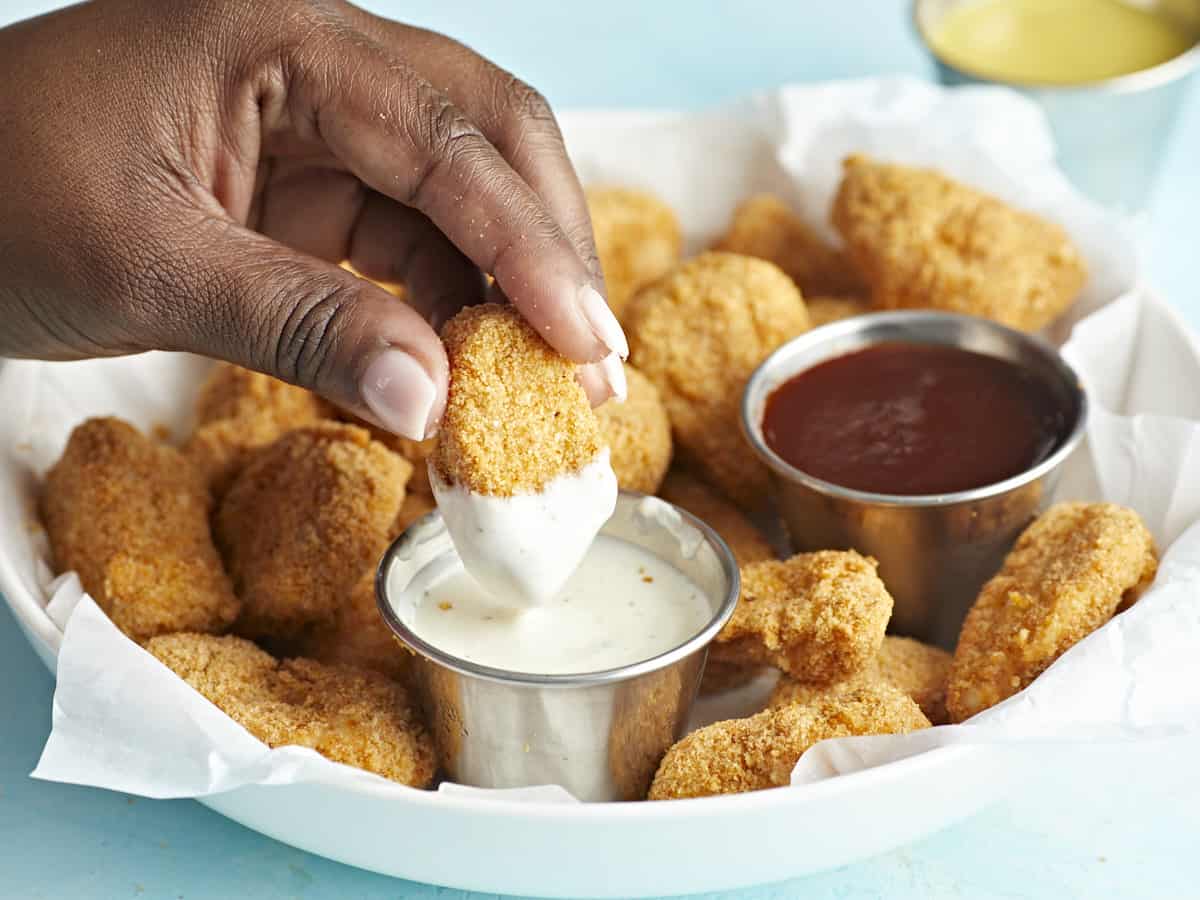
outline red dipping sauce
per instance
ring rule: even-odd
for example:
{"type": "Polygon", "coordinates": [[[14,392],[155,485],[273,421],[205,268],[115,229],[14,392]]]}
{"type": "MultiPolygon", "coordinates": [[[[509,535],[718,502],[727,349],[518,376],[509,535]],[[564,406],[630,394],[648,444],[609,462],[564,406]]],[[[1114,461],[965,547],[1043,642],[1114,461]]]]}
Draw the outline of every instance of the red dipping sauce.
{"type": "Polygon", "coordinates": [[[882,494],[919,495],[952,493],[991,485],[1024,472],[1053,454],[1070,424],[1061,399],[1042,377],[1009,361],[944,345],[886,342],[822,362],[784,382],[767,399],[762,428],[767,445],[781,458],[806,474],[846,488],[882,494]]]}

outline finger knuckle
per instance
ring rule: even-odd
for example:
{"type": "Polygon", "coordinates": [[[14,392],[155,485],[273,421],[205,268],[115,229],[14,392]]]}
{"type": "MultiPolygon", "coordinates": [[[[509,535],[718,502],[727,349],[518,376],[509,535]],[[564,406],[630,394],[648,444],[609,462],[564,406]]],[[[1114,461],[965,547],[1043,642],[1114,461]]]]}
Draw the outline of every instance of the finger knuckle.
{"type": "Polygon", "coordinates": [[[339,348],[361,290],[357,279],[330,275],[314,278],[300,296],[287,298],[287,302],[279,305],[280,312],[274,330],[273,367],[280,377],[297,384],[316,386],[328,380],[336,363],[339,348]]]}
{"type": "Polygon", "coordinates": [[[449,100],[439,99],[431,103],[422,104],[424,111],[416,113],[414,144],[419,148],[420,162],[409,193],[411,199],[418,208],[423,208],[425,199],[442,176],[459,177],[460,172],[480,160],[486,153],[488,145],[479,130],[449,100]]]}

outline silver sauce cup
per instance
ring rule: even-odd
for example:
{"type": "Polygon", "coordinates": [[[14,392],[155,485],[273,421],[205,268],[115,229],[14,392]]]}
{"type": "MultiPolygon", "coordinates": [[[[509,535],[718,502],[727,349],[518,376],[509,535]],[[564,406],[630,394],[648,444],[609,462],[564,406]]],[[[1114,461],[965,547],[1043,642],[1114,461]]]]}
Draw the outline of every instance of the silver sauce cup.
{"type": "MultiPolygon", "coordinates": [[[[1143,210],[1180,108],[1200,64],[1200,0],[1141,0],[1130,5],[1156,12],[1195,36],[1197,43],[1177,57],[1147,69],[1101,81],[1072,85],[1055,85],[1000,81],[941,58],[931,38],[945,14],[973,0],[914,0],[912,17],[919,36],[933,57],[940,82],[947,85],[1000,84],[1019,90],[1037,102],[1045,111],[1055,139],[1059,164],[1079,189],[1104,204],[1129,213],[1143,210]]],[[[1089,40],[1087,23],[1081,24],[1079,41],[1089,40]]]]}
{"type": "Polygon", "coordinates": [[[776,502],[796,551],[852,548],[878,559],[880,575],[895,600],[891,629],[949,648],[954,646],[963,617],[984,582],[996,572],[1016,538],[1052,494],[1061,466],[1085,435],[1088,400],[1075,374],[1050,343],[981,318],[929,311],[904,311],[872,314],[836,322],[809,332],[778,349],[751,376],[742,399],[743,428],[751,445],[772,472],[776,502]],[[1011,361],[1037,374],[1055,392],[1066,415],[1066,432],[1050,456],[1027,471],[998,483],[966,491],[932,495],[895,495],[853,490],[816,478],[790,465],[768,446],[761,427],[768,397],[781,384],[818,363],[883,342],[948,345],[1011,361]]]}
{"type": "Polygon", "coordinates": [[[614,513],[600,533],[638,545],[678,569],[704,591],[713,613],[705,627],[680,645],[653,658],[605,671],[555,675],[512,672],[484,666],[449,654],[423,640],[409,625],[424,589],[461,565],[438,511],[413,524],[388,550],[378,568],[376,584],[379,609],[394,634],[415,653],[415,680],[438,747],[442,769],[455,782],[479,787],[504,788],[549,784],[560,784],[581,801],[642,800],[664,753],[682,734],[701,679],[709,643],[732,614],[740,588],[738,569],[729,548],[705,523],[664,501],[622,491],[614,513]]]}

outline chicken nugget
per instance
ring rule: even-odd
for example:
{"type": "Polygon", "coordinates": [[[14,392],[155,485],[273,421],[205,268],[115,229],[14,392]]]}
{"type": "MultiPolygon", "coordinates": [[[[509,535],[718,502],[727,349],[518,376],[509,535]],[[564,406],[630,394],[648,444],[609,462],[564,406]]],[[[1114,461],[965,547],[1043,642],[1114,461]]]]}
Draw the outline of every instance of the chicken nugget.
{"type": "Polygon", "coordinates": [[[883,682],[896,687],[914,700],[932,724],[945,724],[948,720],[945,704],[946,685],[952,656],[946,651],[910,638],[889,635],[885,637],[878,654],[866,668],[844,680],[825,685],[805,683],[786,676],[780,679],[767,704],[772,707],[798,702],[809,703],[820,698],[883,682]]]}
{"type": "Polygon", "coordinates": [[[873,304],[881,308],[931,308],[985,317],[1025,331],[1035,331],[1051,323],[1068,308],[1084,286],[1087,274],[1082,256],[1061,227],[930,170],[880,163],[858,154],[845,160],[843,177],[831,216],[870,285],[873,304]]]}
{"type": "Polygon", "coordinates": [[[411,524],[436,509],[436,505],[432,497],[422,493],[412,492],[406,494],[404,501],[389,531],[389,537],[393,540],[405,532],[411,524]]]}
{"type": "Polygon", "coordinates": [[[659,496],[701,519],[718,534],[731,550],[740,568],[756,562],[775,559],[776,555],[765,535],[735,506],[705,484],[679,468],[672,468],[664,480],[659,492],[659,496]]]}
{"type": "Polygon", "coordinates": [[[133,426],[114,418],[96,418],[75,427],[61,457],[47,474],[41,499],[41,514],[58,568],[77,572],[84,588],[121,631],[137,641],[176,630],[220,632],[232,625],[240,606],[214,545],[208,519],[210,499],[198,473],[177,450],[141,434],[133,426]]]}
{"type": "Polygon", "coordinates": [[[809,295],[861,293],[866,290],[863,279],[845,252],[829,245],[817,232],[801,219],[778,197],[767,193],[750,197],[737,207],[726,232],[715,245],[714,249],[762,259],[773,263],[791,277],[807,300],[809,295]]]}
{"type": "Polygon", "coordinates": [[[628,388],[627,398],[623,401],[612,399],[595,409],[602,435],[610,451],[610,460],[620,488],[650,494],[658,490],[670,463],[672,448],[669,419],[655,386],[632,366],[626,365],[625,372],[628,388]]]}
{"type": "Polygon", "coordinates": [[[821,699],[810,704],[796,703],[769,709],[748,718],[722,721],[694,731],[672,747],[663,758],[648,794],[652,801],[745,792],[788,785],[796,763],[809,748],[822,740],[859,735],[906,733],[924,728],[930,724],[912,699],[891,685],[879,683],[821,699]]]}
{"type": "Polygon", "coordinates": [[[378,672],[398,681],[403,681],[411,670],[412,654],[394,635],[383,619],[377,605],[375,589],[375,572],[372,568],[361,578],[343,602],[338,606],[332,624],[314,626],[298,646],[299,655],[313,658],[322,663],[351,665],[378,672]]]}
{"type": "Polygon", "coordinates": [[[707,253],[688,261],[662,280],[639,293],[630,307],[627,324],[633,363],[657,386],[669,416],[677,449],[700,475],[745,509],[762,508],[769,491],[768,473],[742,435],[740,424],[740,397],[750,374],[771,351],[808,328],[808,315],[801,295],[789,278],[772,263],[728,253],[707,253]]]}
{"type": "Polygon", "coordinates": [[[228,363],[218,363],[213,367],[201,388],[196,401],[196,428],[184,447],[184,453],[200,471],[215,499],[222,496],[254,450],[271,442],[290,429],[312,424],[333,416],[333,407],[314,393],[266,375],[228,363]]]}
{"type": "Polygon", "coordinates": [[[427,460],[432,453],[436,442],[436,436],[422,441],[415,440],[387,431],[345,410],[336,410],[336,419],[366,429],[372,438],[409,461],[413,467],[413,473],[406,487],[407,491],[423,494],[432,498],[432,489],[428,481],[427,460]]]}
{"type": "Polygon", "coordinates": [[[879,651],[894,602],[877,573],[877,562],[854,551],[820,551],[798,554],[785,561],[772,560],[753,564],[742,569],[741,595],[731,619],[718,634],[710,650],[711,657],[721,662],[771,663],[801,681],[828,684],[845,678],[867,667],[879,651]]]}
{"type": "Polygon", "coordinates": [[[437,768],[431,739],[404,687],[378,673],[349,666],[329,666],[304,657],[279,661],[249,641],[233,636],[217,637],[187,632],[156,637],[147,643],[146,649],[198,692],[271,748],[290,745],[309,747],[333,761],[361,768],[415,788],[430,785],[437,768]]]}
{"type": "Polygon", "coordinates": [[[357,427],[329,422],[290,431],[274,443],[257,451],[226,493],[215,518],[218,541],[244,608],[237,624],[238,632],[250,637],[294,639],[309,627],[332,625],[337,608],[365,572],[374,568],[388,544],[390,529],[402,505],[411,465],[357,427]]]}
{"type": "Polygon", "coordinates": [[[806,296],[806,303],[813,328],[834,322],[870,313],[873,309],[867,301],[858,297],[846,296],[818,296],[812,297],[806,296]]]}
{"type": "Polygon", "coordinates": [[[984,585],[963,623],[949,676],[947,704],[952,721],[960,722],[1024,689],[1066,650],[1108,621],[1123,601],[1147,588],[1157,570],[1157,557],[1152,536],[1136,512],[1113,504],[1070,502],[1053,505],[1023,532],[998,573],[984,585]]]}
{"type": "Polygon", "coordinates": [[[649,192],[617,187],[592,187],[587,190],[586,196],[598,254],[606,283],[609,305],[619,320],[623,320],[629,301],[640,289],[664,276],[679,262],[682,246],[681,230],[675,215],[669,206],[649,192]]]}
{"type": "Polygon", "coordinates": [[[429,466],[434,495],[460,559],[475,581],[510,605],[537,605],[556,594],[583,558],[597,533],[614,511],[618,487],[599,423],[571,362],[551,348],[511,306],[486,303],[460,311],[442,330],[451,369],[447,406],[429,466]]]}

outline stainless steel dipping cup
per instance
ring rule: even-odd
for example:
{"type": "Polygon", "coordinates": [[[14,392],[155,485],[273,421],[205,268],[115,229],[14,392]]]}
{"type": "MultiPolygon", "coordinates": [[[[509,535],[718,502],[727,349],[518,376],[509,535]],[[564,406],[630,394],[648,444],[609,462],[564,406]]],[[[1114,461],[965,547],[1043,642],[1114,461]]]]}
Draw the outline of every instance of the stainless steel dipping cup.
{"type": "Polygon", "coordinates": [[[895,601],[891,629],[951,649],[956,641],[961,622],[983,583],[997,571],[1012,543],[1052,493],[1061,466],[1082,439],[1086,428],[1087,400],[1076,374],[1048,342],[980,318],[928,311],[877,313],[837,322],[808,332],[778,349],[752,375],[743,394],[743,428],[751,445],[772,472],[776,502],[796,551],[852,548],[879,560],[879,572],[895,601]],[[977,489],[938,495],[890,495],[848,489],[812,476],[788,464],[767,445],[761,425],[768,396],[785,381],[823,361],[879,343],[896,342],[948,345],[1009,360],[1038,373],[1057,394],[1067,415],[1066,432],[1051,456],[1021,475],[977,489]]]}
{"type": "MultiPolygon", "coordinates": [[[[1194,34],[1198,43],[1182,54],[1159,65],[1126,75],[1079,85],[1052,85],[1000,81],[940,58],[930,37],[946,13],[971,0],[914,0],[913,15],[917,33],[934,59],[939,79],[945,85],[1000,84],[1021,91],[1036,101],[1044,109],[1056,141],[1058,162],[1077,187],[1105,205],[1129,213],[1144,209],[1180,107],[1200,65],[1200,0],[1139,0],[1131,5],[1160,12],[1194,34]]],[[[1089,40],[1086,24],[1080,28],[1079,41],[1089,40]]]]}
{"type": "Polygon", "coordinates": [[[443,652],[414,633],[409,626],[423,590],[461,565],[438,511],[411,526],[387,551],[378,569],[376,584],[379,609],[396,636],[416,654],[415,676],[446,774],[458,783],[495,789],[557,783],[584,801],[643,800],[663,754],[682,734],[701,679],[709,643],[732,614],[740,588],[738,569],[730,551],[716,533],[695,517],[657,498],[622,491],[615,512],[600,533],[638,545],[679,569],[704,591],[713,609],[711,619],[699,633],[659,656],[606,671],[559,675],[511,672],[479,665],[443,652]]]}

